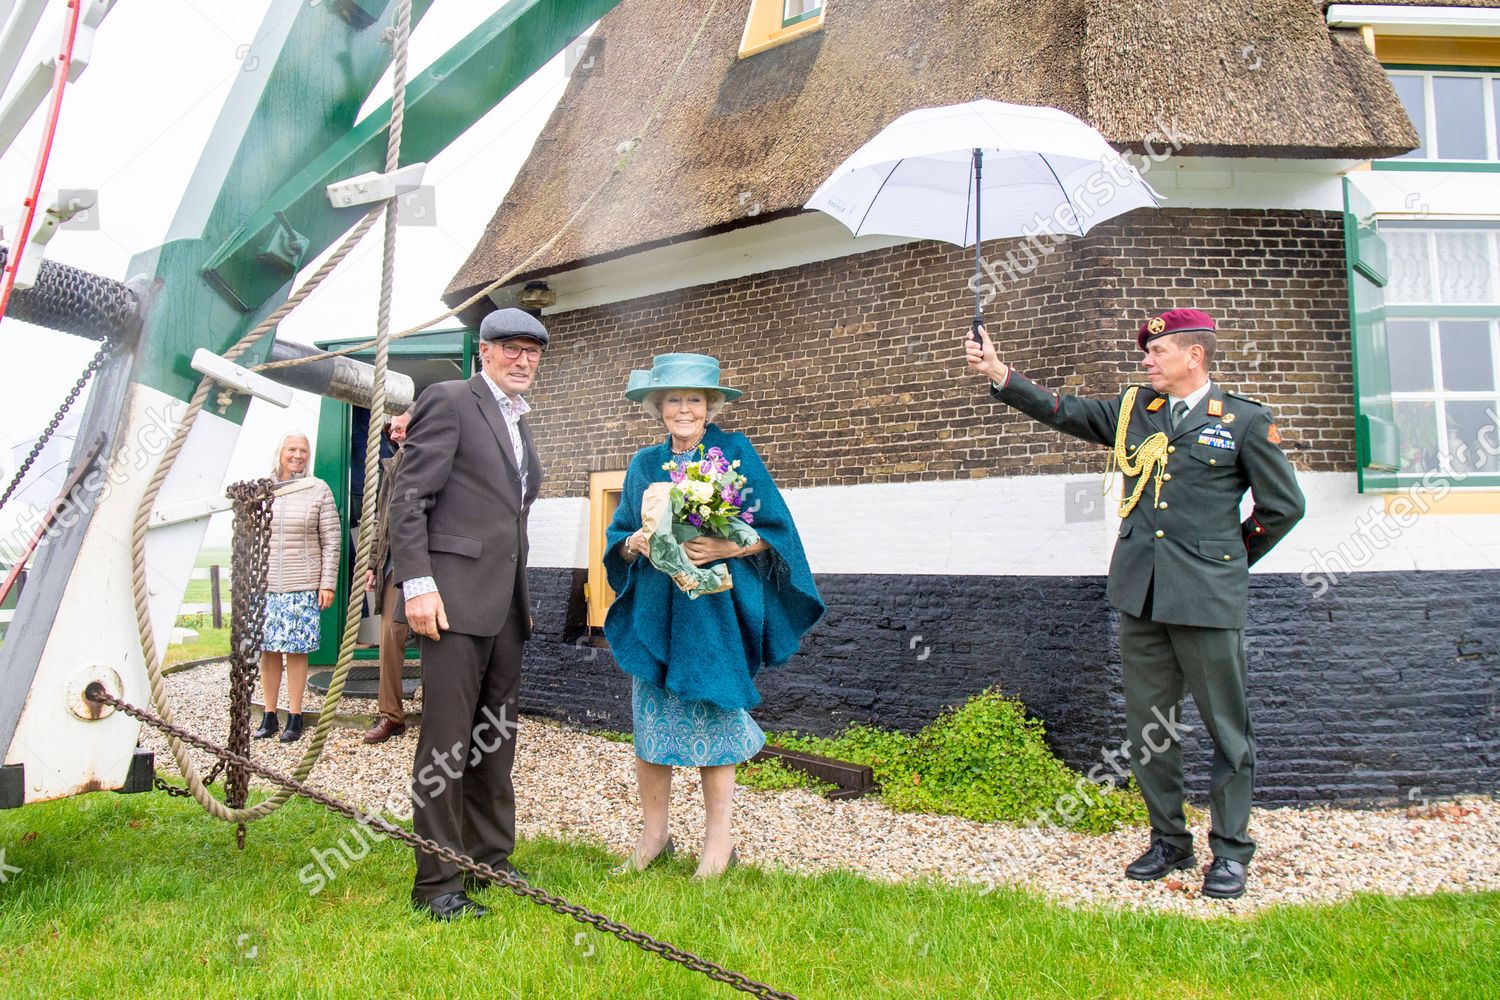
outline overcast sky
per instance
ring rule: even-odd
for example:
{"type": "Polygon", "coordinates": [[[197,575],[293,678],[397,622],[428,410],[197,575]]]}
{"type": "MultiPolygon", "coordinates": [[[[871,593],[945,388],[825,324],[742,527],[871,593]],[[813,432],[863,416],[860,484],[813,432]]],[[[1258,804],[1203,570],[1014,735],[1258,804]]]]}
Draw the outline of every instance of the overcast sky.
{"type": "MultiPolygon", "coordinates": [[[[47,247],[48,259],[124,280],[130,257],[162,242],[208,136],[263,19],[298,9],[305,0],[121,0],[100,29],[89,68],[68,88],[44,186],[44,207],[60,188],[98,190],[98,230],[61,229],[47,247]]],[[[413,325],[444,311],[439,295],[478,239],[564,89],[562,57],[556,58],[430,163],[424,182],[435,187],[436,226],[402,226],[398,238],[393,330],[413,325]]],[[[96,348],[91,342],[6,319],[0,331],[0,472],[7,481],[12,471],[12,449],[29,447],[96,348]]],[[[380,226],[376,226],[333,276],[280,326],[280,337],[304,342],[336,336],[373,335],[380,274],[380,226]]],[[[283,433],[293,428],[316,434],[317,398],[302,392],[289,410],[254,402],[230,467],[230,480],[264,475],[268,456],[283,433]]],[[[500,6],[457,0],[437,0],[412,36],[410,58],[413,76],[500,6]]],[[[0,159],[0,220],[7,242],[15,240],[45,117],[43,108],[0,159]]],[[[66,0],[51,0],[15,79],[53,51],[66,10],[66,0]]],[[[362,115],[390,98],[389,75],[377,85],[362,115]]],[[[45,504],[35,491],[18,501],[45,504]]],[[[227,527],[216,524],[213,535],[227,538],[227,527]]],[[[12,514],[10,507],[0,517],[2,527],[12,514]]]]}

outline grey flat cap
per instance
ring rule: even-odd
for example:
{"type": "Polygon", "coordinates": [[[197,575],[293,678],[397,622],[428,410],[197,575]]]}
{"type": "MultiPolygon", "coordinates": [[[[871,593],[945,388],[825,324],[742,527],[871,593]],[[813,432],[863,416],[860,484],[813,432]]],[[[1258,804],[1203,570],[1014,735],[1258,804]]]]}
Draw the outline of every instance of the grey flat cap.
{"type": "Polygon", "coordinates": [[[505,308],[496,310],[486,315],[481,322],[479,329],[479,338],[483,341],[502,341],[521,338],[533,339],[544,347],[549,346],[549,336],[545,327],[536,317],[518,308],[505,308]]]}

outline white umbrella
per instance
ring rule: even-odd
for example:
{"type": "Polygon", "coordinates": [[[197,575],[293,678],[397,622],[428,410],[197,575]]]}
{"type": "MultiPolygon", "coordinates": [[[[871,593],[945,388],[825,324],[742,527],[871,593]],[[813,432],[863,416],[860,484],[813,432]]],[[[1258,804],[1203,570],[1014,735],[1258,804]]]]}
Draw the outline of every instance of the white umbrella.
{"type": "MultiPolygon", "coordinates": [[[[1135,208],[1159,206],[1160,197],[1096,130],[1069,114],[1053,108],[977,100],[966,104],[917,110],[901,116],[846,159],[814,193],[805,207],[825,211],[856,235],[882,234],[939,240],[961,246],[975,245],[976,280],[979,272],[981,236],[1084,235],[1094,225],[1135,208]]],[[[980,321],[979,290],[975,281],[975,323],[980,321]]]]}

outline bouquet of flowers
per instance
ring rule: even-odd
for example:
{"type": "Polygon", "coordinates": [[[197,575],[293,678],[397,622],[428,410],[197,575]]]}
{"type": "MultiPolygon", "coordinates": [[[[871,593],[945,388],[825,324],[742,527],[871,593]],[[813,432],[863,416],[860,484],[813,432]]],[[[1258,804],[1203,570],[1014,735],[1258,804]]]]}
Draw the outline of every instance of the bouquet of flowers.
{"type": "Polygon", "coordinates": [[[705,534],[738,540],[736,517],[744,525],[753,524],[753,513],[742,510],[746,478],[738,472],[740,460],[729,461],[717,447],[705,450],[700,444],[698,459],[681,463],[668,462],[662,467],[668,472],[673,485],[671,496],[674,525],[681,527],[680,531],[674,528],[674,534],[683,541],[705,534]]]}
{"type": "Polygon", "coordinates": [[[671,482],[650,485],[643,500],[643,525],[652,536],[649,557],[652,564],[672,577],[679,588],[691,598],[731,589],[733,580],[727,567],[721,564],[707,567],[695,567],[682,548],[682,543],[703,535],[728,539],[745,548],[760,540],[752,526],[754,512],[742,509],[747,492],[746,478],[738,472],[739,460],[729,461],[717,446],[706,450],[700,445],[696,459],[664,463],[671,482]]]}

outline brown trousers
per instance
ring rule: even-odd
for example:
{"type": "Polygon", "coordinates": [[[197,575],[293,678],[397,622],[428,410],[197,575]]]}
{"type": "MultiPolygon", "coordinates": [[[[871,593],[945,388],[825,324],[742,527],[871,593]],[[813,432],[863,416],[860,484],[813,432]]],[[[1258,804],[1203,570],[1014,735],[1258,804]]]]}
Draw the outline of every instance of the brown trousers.
{"type": "Polygon", "coordinates": [[[393,574],[385,574],[383,587],[379,665],[378,712],[396,724],[404,724],[405,720],[402,691],[402,678],[406,648],[410,635],[408,624],[394,620],[397,592],[393,574]]]}
{"type": "MultiPolygon", "coordinates": [[[[494,867],[507,860],[515,844],[515,806],[512,773],[516,742],[517,708],[527,608],[518,601],[512,608],[499,635],[479,636],[445,631],[439,641],[421,638],[423,712],[413,770],[414,832],[494,867]]],[[[463,878],[458,867],[418,849],[413,897],[428,900],[462,888],[463,878]]]]}

